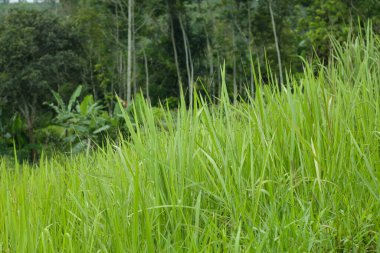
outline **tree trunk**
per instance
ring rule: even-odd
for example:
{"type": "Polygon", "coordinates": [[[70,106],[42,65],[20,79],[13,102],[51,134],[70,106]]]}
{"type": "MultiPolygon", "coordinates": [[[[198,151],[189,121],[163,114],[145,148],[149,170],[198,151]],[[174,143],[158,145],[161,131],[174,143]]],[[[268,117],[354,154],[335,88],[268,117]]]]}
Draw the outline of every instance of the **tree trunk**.
{"type": "Polygon", "coordinates": [[[132,79],[133,84],[134,94],[136,94],[139,92],[138,89],[139,88],[138,85],[137,81],[138,75],[138,66],[136,52],[136,42],[135,37],[136,39],[135,19],[133,17],[132,30],[132,35],[133,33],[132,40],[132,44],[133,50],[132,48],[133,54],[133,75],[132,79]]]}
{"type": "MultiPolygon", "coordinates": [[[[34,123],[36,115],[35,108],[35,106],[25,103],[23,107],[20,107],[20,110],[27,124],[27,128],[28,144],[30,145],[29,160],[34,163],[38,160],[38,152],[35,146],[36,144],[35,136],[34,131],[34,123]]],[[[32,104],[36,105],[36,98],[33,98],[33,102],[32,104]]]]}
{"type": "Polygon", "coordinates": [[[253,70],[254,66],[252,63],[252,45],[251,26],[251,1],[247,1],[248,17],[248,29],[249,47],[250,57],[251,61],[250,68],[250,88],[251,96],[254,97],[255,88],[254,85],[254,77],[253,73],[254,69],[253,70]]]}
{"type": "Polygon", "coordinates": [[[277,35],[275,22],[272,7],[272,2],[273,1],[269,0],[269,10],[271,18],[272,25],[274,37],[277,54],[278,61],[279,75],[279,88],[281,91],[281,86],[283,83],[282,65],[281,61],[281,57],[278,40],[277,35]]]}
{"type": "Polygon", "coordinates": [[[115,5],[116,26],[116,47],[117,71],[117,79],[119,91],[119,96],[122,96],[124,99],[126,94],[125,91],[125,86],[123,74],[123,62],[124,62],[122,50],[120,48],[120,44],[119,19],[119,15],[118,4],[115,5]]]}
{"type": "Polygon", "coordinates": [[[35,146],[34,148],[34,145],[36,145],[35,137],[34,132],[34,126],[33,122],[28,120],[28,133],[29,143],[32,147],[31,146],[30,151],[29,158],[32,163],[33,163],[37,162],[38,158],[38,152],[35,146]]]}
{"type": "Polygon", "coordinates": [[[133,18],[134,12],[133,14],[134,8],[134,0],[129,0],[128,3],[128,46],[127,67],[127,90],[126,99],[128,104],[129,104],[131,100],[131,96],[132,76],[132,69],[133,49],[133,44],[132,46],[133,40],[133,22],[134,16],[133,18]]]}
{"type": "Polygon", "coordinates": [[[147,56],[146,55],[145,50],[143,50],[144,60],[145,69],[145,73],[146,79],[145,77],[146,85],[146,90],[145,88],[146,93],[146,97],[148,101],[150,101],[149,86],[149,72],[147,56]]]}
{"type": "MultiPolygon", "coordinates": [[[[170,13],[169,16],[170,16],[170,21],[171,37],[173,48],[174,57],[176,69],[177,73],[178,81],[179,94],[181,94],[182,88],[182,81],[179,64],[177,51],[176,42],[174,34],[174,29],[173,14],[170,13]]],[[[168,3],[168,11],[170,12],[169,5],[168,3]]]]}
{"type": "Polygon", "coordinates": [[[215,84],[213,76],[214,76],[214,70],[213,55],[210,41],[209,36],[209,35],[206,28],[205,28],[207,47],[207,52],[209,64],[209,83],[211,90],[212,97],[215,97],[215,84]]]}
{"type": "Polygon", "coordinates": [[[221,98],[221,71],[220,66],[221,68],[220,60],[220,56],[218,51],[217,57],[218,65],[218,81],[217,86],[218,98],[221,98]]]}
{"type": "Polygon", "coordinates": [[[97,95],[95,83],[94,79],[93,70],[92,52],[92,47],[90,50],[91,53],[89,53],[90,57],[89,58],[89,62],[90,70],[89,68],[90,75],[90,79],[92,90],[93,95],[95,102],[97,99],[97,95]]]}
{"type": "Polygon", "coordinates": [[[235,31],[233,27],[232,30],[232,34],[233,52],[233,103],[236,104],[237,100],[238,92],[237,88],[236,73],[236,62],[235,49],[236,45],[235,38],[235,31]]]}
{"type": "Polygon", "coordinates": [[[185,56],[187,73],[188,79],[189,99],[189,104],[192,105],[193,95],[193,65],[191,57],[191,52],[190,47],[186,33],[186,32],[184,28],[181,16],[179,16],[179,22],[182,32],[184,42],[185,56]]]}

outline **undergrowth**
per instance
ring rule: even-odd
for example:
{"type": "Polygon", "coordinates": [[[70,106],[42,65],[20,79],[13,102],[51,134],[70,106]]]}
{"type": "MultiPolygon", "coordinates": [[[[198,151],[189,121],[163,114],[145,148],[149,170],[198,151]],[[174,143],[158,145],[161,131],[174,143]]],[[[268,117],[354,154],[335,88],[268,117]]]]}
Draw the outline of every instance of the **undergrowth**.
{"type": "Polygon", "coordinates": [[[260,80],[260,73],[256,73],[256,94],[248,100],[234,105],[229,101],[225,83],[217,107],[204,97],[195,95],[192,109],[186,109],[183,101],[176,114],[165,108],[153,108],[144,101],[133,107],[135,119],[124,117],[131,137],[116,144],[112,142],[89,155],[58,155],[52,158],[42,158],[37,166],[0,161],[0,252],[253,252],[325,252],[330,251],[379,252],[380,206],[380,40],[368,32],[367,36],[353,40],[344,45],[336,44],[334,54],[328,66],[305,62],[304,77],[296,80],[289,76],[281,92],[272,89],[276,84],[262,86],[260,80]],[[155,119],[159,109],[161,120],[155,119]]]}

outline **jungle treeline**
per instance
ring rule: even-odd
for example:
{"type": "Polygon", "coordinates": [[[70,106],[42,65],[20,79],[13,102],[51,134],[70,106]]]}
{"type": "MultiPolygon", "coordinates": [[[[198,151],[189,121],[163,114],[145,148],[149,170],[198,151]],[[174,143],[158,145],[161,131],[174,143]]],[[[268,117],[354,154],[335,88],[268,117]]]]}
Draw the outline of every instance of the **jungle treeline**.
{"type": "Polygon", "coordinates": [[[226,82],[229,98],[236,103],[254,95],[257,84],[265,85],[270,84],[278,91],[291,75],[294,79],[303,72],[303,63],[315,58],[322,66],[328,62],[334,43],[341,43],[360,34],[364,34],[369,23],[375,35],[380,33],[380,2],[376,0],[316,0],[312,1],[298,0],[125,0],[61,0],[59,4],[52,2],[30,4],[26,3],[14,4],[0,3],[0,155],[17,155],[19,159],[37,160],[42,151],[51,149],[80,151],[88,149],[110,138],[115,139],[123,130],[123,113],[128,112],[132,118],[136,117],[131,106],[146,98],[154,106],[163,105],[173,109],[179,104],[181,93],[189,106],[193,100],[195,90],[209,98],[210,102],[218,103],[222,84],[226,82]]]}

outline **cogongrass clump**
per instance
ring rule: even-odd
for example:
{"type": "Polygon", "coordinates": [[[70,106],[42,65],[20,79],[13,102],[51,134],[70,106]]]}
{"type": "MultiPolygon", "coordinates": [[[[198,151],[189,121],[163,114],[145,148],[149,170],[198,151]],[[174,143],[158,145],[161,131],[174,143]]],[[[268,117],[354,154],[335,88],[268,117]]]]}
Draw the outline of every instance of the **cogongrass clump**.
{"type": "Polygon", "coordinates": [[[289,79],[281,92],[274,92],[269,88],[261,86],[258,77],[255,96],[247,101],[234,105],[230,104],[225,87],[218,106],[211,105],[206,99],[195,95],[193,106],[189,111],[183,105],[174,113],[161,107],[161,121],[156,121],[157,109],[153,110],[146,102],[134,107],[136,117],[133,125],[127,116],[126,123],[130,132],[130,139],[100,149],[89,156],[83,155],[42,159],[36,169],[17,164],[14,171],[7,170],[11,165],[2,160],[0,167],[0,251],[9,252],[231,252],[282,252],[379,251],[380,205],[380,41],[368,32],[367,38],[359,38],[342,46],[336,44],[331,63],[326,67],[306,64],[302,80],[289,79]]]}

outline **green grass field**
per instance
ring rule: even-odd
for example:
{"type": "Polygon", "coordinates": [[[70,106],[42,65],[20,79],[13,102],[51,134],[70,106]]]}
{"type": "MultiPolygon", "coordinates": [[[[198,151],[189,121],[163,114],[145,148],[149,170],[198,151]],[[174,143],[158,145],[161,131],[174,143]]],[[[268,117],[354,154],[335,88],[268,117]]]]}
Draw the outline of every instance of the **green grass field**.
{"type": "MultiPolygon", "coordinates": [[[[126,116],[126,123],[131,133],[130,138],[117,144],[111,143],[87,155],[66,156],[60,155],[50,158],[42,158],[36,166],[14,163],[4,159],[0,161],[0,252],[332,252],[380,252],[380,40],[368,35],[342,46],[336,45],[333,60],[327,67],[306,63],[303,77],[299,80],[287,79],[287,89],[277,92],[257,82],[256,96],[245,103],[231,104],[226,97],[225,88],[218,105],[210,105],[207,98],[195,97],[194,108],[189,110],[182,106],[175,112],[164,109],[154,109],[145,103],[137,104],[134,109],[136,117],[133,124],[126,116]]],[[[256,79],[260,81],[260,73],[256,73],[256,79]]]]}

